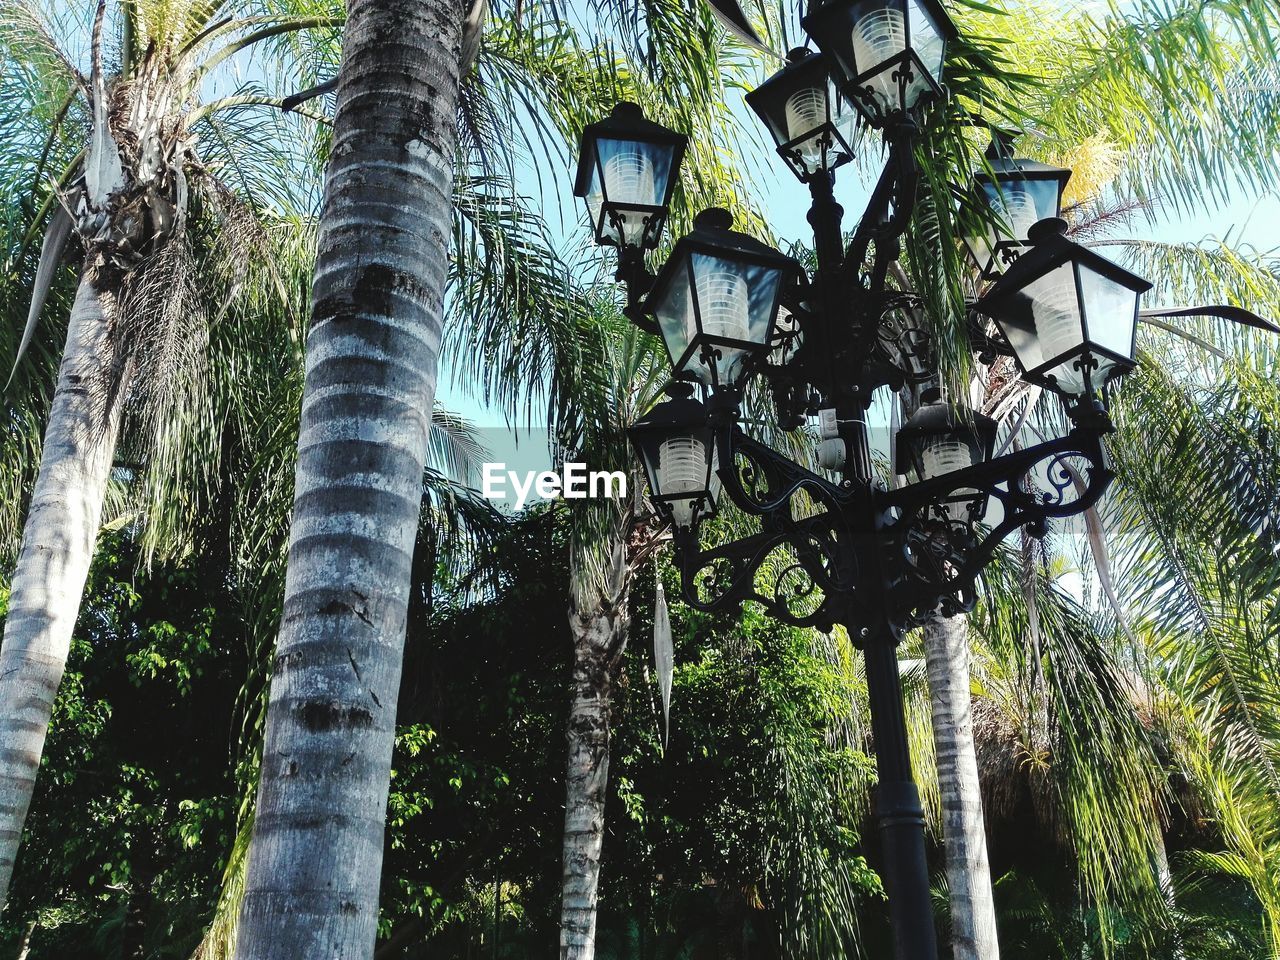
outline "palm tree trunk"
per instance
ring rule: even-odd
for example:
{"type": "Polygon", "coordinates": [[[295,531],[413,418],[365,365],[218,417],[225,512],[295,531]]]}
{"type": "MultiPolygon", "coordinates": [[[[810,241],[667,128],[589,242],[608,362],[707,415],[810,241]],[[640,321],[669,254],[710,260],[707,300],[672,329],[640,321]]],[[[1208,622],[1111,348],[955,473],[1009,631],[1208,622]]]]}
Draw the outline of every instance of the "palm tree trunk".
{"type": "Polygon", "coordinates": [[[419,522],[424,464],[435,388],[448,250],[463,9],[457,0],[350,0],[332,151],[317,256],[284,609],[274,664],[255,820],[237,948],[239,960],[348,960],[371,957],[375,943],[387,797],[415,537],[419,522]]]}
{"type": "Polygon", "coordinates": [[[1155,848],[1155,863],[1157,879],[1168,909],[1168,921],[1172,942],[1172,953],[1171,960],[1185,960],[1186,954],[1179,924],[1176,890],[1171,870],[1163,829],[1161,829],[1160,839],[1155,848]]]}
{"type": "Polygon", "coordinates": [[[61,681],[95,545],[104,496],[111,469],[122,406],[117,399],[127,387],[128,369],[116,370],[112,334],[113,294],[96,288],[93,268],[85,265],[70,316],[66,345],[45,432],[39,471],[26,518],[21,549],[13,578],[0,658],[0,897],[6,897],[58,687],[61,681]]]}
{"type": "Polygon", "coordinates": [[[37,927],[37,921],[33,919],[27,923],[20,941],[16,960],[28,960],[34,933],[37,927]]]}
{"type": "Polygon", "coordinates": [[[627,631],[627,594],[624,590],[618,603],[600,605],[587,611],[571,611],[570,622],[574,643],[573,695],[568,726],[568,764],[567,768],[560,951],[561,960],[594,960],[597,919],[597,899],[604,831],[610,748],[610,720],[612,685],[627,631]]]}
{"type": "Polygon", "coordinates": [[[951,910],[952,948],[954,960],[998,960],[999,954],[991,880],[984,825],[972,717],[968,641],[965,620],[957,618],[936,618],[923,628],[932,712],[932,722],[942,806],[942,821],[951,910]]]}

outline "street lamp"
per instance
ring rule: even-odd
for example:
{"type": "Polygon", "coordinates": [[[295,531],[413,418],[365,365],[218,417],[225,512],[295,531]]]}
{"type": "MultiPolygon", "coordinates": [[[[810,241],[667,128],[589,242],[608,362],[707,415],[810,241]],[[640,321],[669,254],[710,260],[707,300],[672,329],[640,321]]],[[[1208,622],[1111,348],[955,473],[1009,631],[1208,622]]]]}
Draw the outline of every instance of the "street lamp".
{"type": "Polygon", "coordinates": [[[638,105],[625,102],[616,105],[610,117],[587,126],[584,130],[574,193],[586,201],[597,243],[617,246],[623,254],[635,255],[657,246],[687,143],[687,137],[647,119],[638,105]]]}
{"type": "Polygon", "coordinates": [[[972,191],[976,213],[983,220],[965,240],[969,254],[982,280],[992,279],[1011,263],[1028,245],[1030,228],[1039,221],[1061,217],[1062,195],[1071,174],[1071,170],[1011,156],[1011,135],[998,130],[987,154],[987,167],[976,174],[972,191]]]}
{"type": "Polygon", "coordinates": [[[732,230],[732,216],[726,211],[714,207],[697,215],[692,232],[679,240],[648,296],[648,308],[655,316],[677,378],[696,380],[713,387],[739,385],[753,362],[769,352],[783,287],[800,273],[800,264],[747,235],[732,230]]]}
{"type": "Polygon", "coordinates": [[[1066,222],[1053,218],[1034,225],[1030,231],[1031,250],[1018,258],[977,304],[975,310],[994,319],[1010,348],[1024,377],[1073,401],[1092,401],[1110,379],[1133,368],[1139,296],[1153,284],[1065,237],[1066,222]]]}
{"type": "Polygon", "coordinates": [[[829,171],[852,159],[854,151],[850,143],[854,117],[836,90],[825,56],[802,48],[790,51],[785,67],[745,97],[747,102],[763,121],[777,144],[778,153],[802,182],[822,172],[829,171]]]}
{"type": "Polygon", "coordinates": [[[714,513],[721,483],[717,474],[712,430],[708,427],[707,412],[702,403],[678,391],[676,396],[657,405],[628,429],[629,439],[640,455],[648,483],[651,501],[662,515],[671,520],[677,529],[688,530],[714,513]]]}
{"type": "Polygon", "coordinates": [[[942,96],[941,78],[946,43],[955,37],[955,28],[938,0],[825,0],[800,21],[816,45],[833,60],[843,89],[869,125],[880,128],[907,117],[916,107],[942,96]]]}
{"type": "MultiPolygon", "coordinates": [[[[841,623],[864,653],[878,775],[876,803],[897,960],[937,960],[920,798],[912,778],[896,648],[907,628],[973,608],[975,580],[1002,541],[1021,526],[1040,532],[1049,520],[1077,515],[1095,504],[1111,481],[1101,441],[1110,429],[1103,386],[1131,366],[1138,296],[1151,285],[1065,238],[1060,220],[1046,219],[1009,239],[1030,245],[972,308],[977,350],[1014,357],[1025,377],[1065,396],[1068,433],[994,458],[995,422],[943,400],[937,387],[920,389],[922,404],[897,433],[897,470],[911,481],[892,490],[875,476],[867,435],[867,414],[877,389],[920,388],[930,377],[932,350],[922,325],[905,320],[925,308],[921,295],[886,284],[915,203],[915,108],[939,92],[944,42],[953,30],[935,0],[827,0],[803,21],[824,55],[794,52],[787,66],[748,98],[769,128],[787,165],[810,188],[816,269],[809,275],[798,262],[733,229],[725,211],[704,211],[655,277],[642,269],[619,271],[628,288],[628,316],[643,329],[662,336],[673,367],[669,395],[631,430],[657,511],[670,522],[684,601],[700,611],[731,611],[751,600],[780,622],[828,630],[841,623]],[[888,163],[849,243],[841,228],[842,209],[834,197],[835,174],[848,146],[825,75],[830,63],[865,120],[880,127],[891,146],[888,163]],[[793,430],[817,416],[820,474],[751,437],[740,420],[742,399],[752,377],[765,382],[776,401],[778,428],[793,430]],[[704,546],[698,528],[726,496],[759,530],[718,545],[704,546]]],[[[1066,180],[1023,167],[1020,185],[1066,180]]],[[[1031,188],[1038,217],[1059,199],[1031,188]]],[[[589,133],[583,155],[600,153],[589,133]]]]}

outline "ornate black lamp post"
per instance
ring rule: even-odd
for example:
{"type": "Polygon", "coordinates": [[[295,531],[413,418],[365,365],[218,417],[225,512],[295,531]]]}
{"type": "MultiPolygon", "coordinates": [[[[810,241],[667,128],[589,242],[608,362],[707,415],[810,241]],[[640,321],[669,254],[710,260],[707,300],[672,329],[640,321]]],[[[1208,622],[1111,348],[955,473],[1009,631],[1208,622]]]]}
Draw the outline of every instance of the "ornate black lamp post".
{"type": "MultiPolygon", "coordinates": [[[[925,858],[923,809],[911,775],[896,648],[904,631],[932,616],[972,609],[974,579],[1010,531],[1082,512],[1098,500],[1111,479],[1100,440],[1111,428],[1106,411],[1106,382],[1132,365],[1138,296],[1149,284],[1065,238],[1057,216],[1063,170],[1041,178],[1055,189],[1035,187],[1037,224],[1002,248],[1003,274],[972,307],[976,351],[1013,356],[1026,378],[1061,394],[1074,427],[1065,436],[992,459],[995,422],[941,399],[937,388],[921,392],[924,403],[898,432],[896,469],[912,481],[894,490],[874,478],[865,421],[874,390],[928,379],[928,343],[921,332],[895,333],[891,318],[921,305],[913,294],[887,289],[885,280],[915,202],[914,136],[918,111],[940,92],[942,48],[953,29],[934,0],[828,0],[804,21],[826,53],[793,52],[786,67],[747,98],[772,133],[789,168],[811,189],[817,268],[811,277],[796,262],[733,230],[726,211],[705,210],[656,277],[644,268],[643,251],[657,242],[683,142],[625,108],[635,139],[611,129],[621,157],[665,143],[672,159],[661,191],[644,180],[643,228],[610,207],[617,202],[597,124],[587,130],[579,179],[600,242],[621,246],[619,278],[628,283],[631,319],[665,340],[674,371],[669,396],[631,428],[655,506],[672,524],[684,600],[701,611],[725,611],[751,599],[783,623],[827,629],[840,622],[864,651],[879,779],[876,799],[897,960],[937,960],[925,858]],[[849,130],[833,87],[849,98],[867,123],[885,130],[891,158],[847,249],[841,231],[842,209],[833,196],[834,172],[851,155],[849,130]],[[795,429],[817,416],[822,436],[818,474],[750,437],[738,421],[743,392],[758,375],[773,394],[781,429],[795,429]],[[758,532],[732,542],[703,548],[698,527],[724,497],[758,521],[758,532]]],[[[995,190],[986,193],[996,223],[1010,204],[995,190]]],[[[1021,189],[1041,170],[1012,170],[1012,186],[1021,189]]]]}

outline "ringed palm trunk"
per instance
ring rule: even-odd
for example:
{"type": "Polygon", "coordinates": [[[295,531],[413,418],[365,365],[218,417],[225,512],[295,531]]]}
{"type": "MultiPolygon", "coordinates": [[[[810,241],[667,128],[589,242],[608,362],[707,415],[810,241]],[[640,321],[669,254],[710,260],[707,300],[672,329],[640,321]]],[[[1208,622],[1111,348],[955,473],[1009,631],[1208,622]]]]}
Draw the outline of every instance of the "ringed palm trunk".
{"type": "MultiPolygon", "coordinates": [[[[584,609],[574,602],[569,617],[574,646],[571,705],[567,732],[568,750],[565,826],[563,845],[562,901],[560,944],[560,960],[594,960],[597,922],[597,898],[604,833],[610,747],[610,731],[613,683],[630,624],[627,609],[629,591],[625,586],[611,599],[601,599],[584,609]]],[[[620,549],[613,552],[614,582],[623,582],[626,576],[625,559],[620,549]]]]}
{"type": "Polygon", "coordinates": [[[66,344],[44,437],[40,467],[25,522],[21,548],[13,578],[0,658],[0,895],[7,896],[25,818],[28,810],[57,691],[60,685],[97,536],[102,505],[110,473],[122,406],[117,400],[127,388],[129,368],[116,369],[112,330],[116,301],[112,292],[98,289],[93,264],[85,264],[71,312],[66,344]]]}
{"type": "Polygon", "coordinates": [[[257,803],[236,955],[241,960],[369,958],[375,943],[390,768],[414,546],[436,373],[449,239],[462,12],[456,0],[350,0],[315,274],[284,609],[274,664],[257,803]]]}
{"type": "Polygon", "coordinates": [[[999,954],[992,887],[984,824],[973,726],[968,641],[965,619],[958,617],[935,619],[925,625],[924,639],[942,811],[942,822],[952,922],[952,955],[955,960],[998,960],[999,954]]]}

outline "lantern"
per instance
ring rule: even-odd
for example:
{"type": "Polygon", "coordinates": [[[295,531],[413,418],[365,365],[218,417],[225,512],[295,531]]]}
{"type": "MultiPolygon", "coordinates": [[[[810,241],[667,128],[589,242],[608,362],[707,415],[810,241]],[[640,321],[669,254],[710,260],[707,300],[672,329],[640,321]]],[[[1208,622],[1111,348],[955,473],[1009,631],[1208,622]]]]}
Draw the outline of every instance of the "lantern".
{"type": "Polygon", "coordinates": [[[707,412],[702,403],[691,397],[678,397],[658,404],[628,430],[629,439],[639,455],[645,471],[652,501],[659,511],[681,529],[688,529],[714,513],[721,484],[716,472],[716,458],[713,432],[707,422],[707,412]]]}
{"type": "Polygon", "coordinates": [[[1153,284],[1065,237],[1065,221],[1048,219],[1030,229],[1031,249],[1019,257],[974,308],[980,313],[993,318],[1004,335],[1025,378],[1073,400],[1096,396],[1109,379],[1133,368],[1139,297],[1153,284]]]}
{"type": "Polygon", "coordinates": [[[942,94],[941,77],[946,42],[957,35],[954,27],[938,0],[829,0],[816,6],[801,22],[814,42],[835,63],[844,92],[871,126],[883,127],[942,94]]]}
{"type": "Polygon", "coordinates": [[[776,142],[779,154],[802,182],[820,173],[829,171],[852,158],[851,136],[854,114],[847,109],[835,90],[823,55],[801,48],[790,51],[785,67],[745,97],[748,103],[764,122],[776,142]]]}
{"type": "Polygon", "coordinates": [[[799,263],[745,234],[731,230],[732,219],[728,212],[714,207],[697,215],[693,232],[678,241],[646,301],[646,309],[655,316],[678,379],[694,379],[712,387],[738,387],[752,367],[751,361],[769,352],[783,286],[802,272],[799,263]]]}
{"type": "MultiPolygon", "coordinates": [[[[996,436],[996,421],[975,411],[960,412],[953,405],[939,399],[936,391],[925,391],[930,400],[918,408],[897,433],[897,472],[921,480],[932,480],[987,461],[991,458],[996,436]]],[[[975,489],[961,488],[950,492],[939,505],[949,518],[955,520],[978,520],[985,514],[988,496],[975,489]]]]}
{"type": "Polygon", "coordinates": [[[585,198],[596,242],[638,252],[657,247],[688,138],[645,118],[639,105],[624,102],[616,105],[608,118],[586,126],[582,137],[574,195],[585,198]]]}
{"type": "Polygon", "coordinates": [[[971,257],[982,279],[992,279],[1027,247],[1030,228],[1039,221],[1061,216],[1062,195],[1073,171],[1024,159],[1012,159],[994,147],[988,154],[989,168],[976,174],[973,190],[974,199],[985,220],[978,233],[964,239],[971,257]]]}

